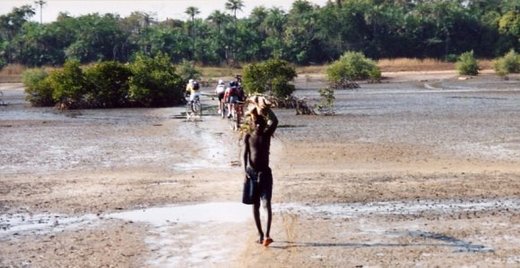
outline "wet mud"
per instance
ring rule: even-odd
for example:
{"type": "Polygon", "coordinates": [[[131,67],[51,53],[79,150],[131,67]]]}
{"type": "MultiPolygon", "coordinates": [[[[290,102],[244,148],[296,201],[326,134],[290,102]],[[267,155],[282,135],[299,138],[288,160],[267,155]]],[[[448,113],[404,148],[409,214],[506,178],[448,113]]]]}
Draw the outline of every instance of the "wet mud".
{"type": "MultiPolygon", "coordinates": [[[[30,267],[107,266],[129,267],[202,266],[237,267],[398,266],[515,266],[520,264],[520,138],[520,76],[506,81],[487,73],[475,78],[461,80],[452,72],[437,73],[388,73],[381,84],[362,83],[358,90],[336,90],[335,116],[296,116],[294,111],[275,109],[281,123],[272,144],[271,163],[275,179],[274,194],[273,243],[268,249],[255,244],[256,235],[250,207],[239,203],[243,178],[240,162],[240,136],[231,130],[230,122],[210,113],[193,122],[179,119],[185,108],[89,110],[58,112],[52,109],[30,107],[24,100],[20,84],[2,84],[0,88],[8,105],[0,107],[0,266],[30,267]]],[[[305,76],[297,78],[295,94],[311,103],[319,102],[318,89],[325,85],[321,77],[305,76]]],[[[203,104],[214,111],[215,100],[203,98],[203,104]]]]}

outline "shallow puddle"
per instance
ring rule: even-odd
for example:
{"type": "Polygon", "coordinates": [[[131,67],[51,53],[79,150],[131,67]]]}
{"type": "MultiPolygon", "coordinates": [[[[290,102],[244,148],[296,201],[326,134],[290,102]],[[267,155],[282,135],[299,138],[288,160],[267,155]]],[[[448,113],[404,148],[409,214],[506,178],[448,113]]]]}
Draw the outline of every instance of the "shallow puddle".
{"type": "Polygon", "coordinates": [[[243,222],[252,217],[251,207],[239,203],[223,202],[219,203],[208,203],[188,205],[160,207],[137,210],[123,212],[110,214],[106,217],[130,221],[147,223],[156,226],[160,226],[175,223],[205,223],[209,222],[218,223],[238,223],[243,222]]]}
{"type": "Polygon", "coordinates": [[[152,266],[165,267],[190,266],[202,266],[215,265],[232,262],[244,245],[245,239],[237,243],[236,238],[238,233],[243,233],[244,238],[247,237],[248,231],[253,225],[243,224],[252,218],[251,206],[238,203],[222,202],[170,206],[136,210],[110,214],[106,217],[133,222],[141,222],[152,226],[145,241],[150,249],[152,255],[147,263],[152,266]]]}
{"type": "MultiPolygon", "coordinates": [[[[71,216],[59,214],[32,214],[25,213],[0,215],[0,236],[13,233],[34,232],[49,232],[66,228],[74,228],[105,219],[117,219],[139,223],[149,224],[156,227],[166,226],[178,224],[225,224],[242,223],[252,219],[251,206],[232,202],[213,202],[184,205],[175,205],[125,211],[98,216],[91,214],[79,216],[71,216]]],[[[290,213],[305,217],[326,217],[355,218],[368,216],[401,215],[411,215],[429,212],[444,214],[467,212],[490,211],[495,210],[512,212],[520,210],[520,198],[503,198],[501,199],[450,200],[432,200],[400,201],[356,203],[320,204],[286,203],[278,204],[273,204],[273,213],[278,214],[290,213]]]]}
{"type": "MultiPolygon", "coordinates": [[[[149,226],[145,240],[148,249],[144,250],[149,265],[163,267],[190,266],[218,266],[237,261],[238,252],[246,248],[254,234],[251,206],[228,202],[214,202],[149,208],[106,214],[99,216],[89,214],[77,217],[54,214],[29,215],[25,214],[12,214],[0,215],[0,238],[7,238],[12,234],[27,235],[77,229],[94,224],[108,224],[108,220],[121,220],[131,223],[142,223],[149,226]]],[[[370,221],[370,216],[413,215],[419,215],[423,212],[445,214],[480,211],[507,211],[507,213],[515,213],[520,210],[520,198],[503,198],[501,199],[397,201],[364,203],[320,204],[286,203],[272,205],[275,217],[285,214],[291,214],[310,219],[323,218],[323,219],[346,218],[354,219],[351,223],[370,221]]],[[[437,241],[430,245],[451,248],[454,252],[492,252],[493,249],[483,244],[475,244],[452,237],[422,229],[412,221],[410,226],[406,226],[406,222],[399,222],[399,228],[378,225],[377,221],[373,224],[362,224],[363,228],[348,236],[363,234],[369,236],[368,242],[359,245],[386,244],[401,246],[396,241],[403,237],[419,240],[437,241]]],[[[317,243],[300,243],[300,246],[321,246],[317,243]]],[[[416,246],[429,245],[420,243],[416,246]]]]}

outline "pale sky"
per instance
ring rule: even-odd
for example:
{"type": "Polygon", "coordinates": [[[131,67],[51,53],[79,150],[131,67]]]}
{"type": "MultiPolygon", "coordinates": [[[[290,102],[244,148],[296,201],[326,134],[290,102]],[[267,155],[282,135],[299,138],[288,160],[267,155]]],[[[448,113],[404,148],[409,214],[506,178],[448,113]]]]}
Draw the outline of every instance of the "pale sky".
{"type": "MultiPolygon", "coordinates": [[[[186,20],[189,16],[184,13],[187,7],[192,6],[199,8],[201,12],[198,16],[200,18],[206,18],[212,11],[217,10],[226,11],[224,7],[227,0],[124,0],[45,0],[46,4],[43,8],[42,16],[43,22],[51,22],[55,20],[59,12],[67,12],[74,17],[91,13],[116,13],[123,17],[127,16],[134,11],[140,11],[150,13],[157,19],[161,21],[167,18],[186,20]]],[[[237,12],[237,16],[242,17],[248,16],[253,8],[257,6],[263,6],[267,8],[278,7],[288,11],[294,1],[290,0],[243,0],[244,6],[243,10],[237,12]]],[[[0,0],[0,16],[9,13],[13,7],[19,7],[23,5],[30,5],[35,6],[35,0],[0,0]]],[[[35,15],[30,19],[36,21],[40,21],[40,10],[38,6],[35,15]]],[[[320,6],[325,5],[328,0],[308,0],[320,6]]]]}

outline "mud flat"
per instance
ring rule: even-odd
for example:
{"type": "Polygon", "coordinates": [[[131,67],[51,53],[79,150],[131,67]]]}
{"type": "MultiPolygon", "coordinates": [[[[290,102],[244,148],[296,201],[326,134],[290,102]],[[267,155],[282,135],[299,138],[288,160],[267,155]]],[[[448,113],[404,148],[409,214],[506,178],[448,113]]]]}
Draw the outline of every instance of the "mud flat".
{"type": "MultiPolygon", "coordinates": [[[[238,165],[240,144],[228,121],[209,115],[199,122],[187,122],[177,118],[184,108],[146,109],[85,110],[60,113],[49,108],[30,108],[23,99],[23,88],[18,84],[1,84],[0,88],[8,105],[0,107],[0,266],[51,267],[82,266],[153,267],[178,266],[284,267],[347,266],[520,266],[520,112],[520,82],[518,76],[505,81],[486,73],[474,79],[460,80],[451,72],[438,74],[392,73],[380,84],[362,84],[359,90],[336,91],[336,116],[296,116],[293,111],[275,110],[281,122],[272,145],[272,166],[275,179],[273,237],[275,242],[267,249],[253,243],[256,237],[249,207],[240,204],[242,172],[238,165]]],[[[325,86],[320,77],[298,78],[296,95],[317,103],[319,96],[316,89],[325,86]]],[[[207,108],[215,104],[209,99],[204,99],[207,108]]]]}

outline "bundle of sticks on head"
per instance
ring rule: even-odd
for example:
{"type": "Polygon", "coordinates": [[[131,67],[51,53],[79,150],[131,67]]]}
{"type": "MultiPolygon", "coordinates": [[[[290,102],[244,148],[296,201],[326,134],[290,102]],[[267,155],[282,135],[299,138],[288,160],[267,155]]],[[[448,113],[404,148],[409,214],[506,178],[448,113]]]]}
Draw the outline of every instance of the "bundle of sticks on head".
{"type": "Polygon", "coordinates": [[[261,115],[267,115],[268,110],[271,106],[271,102],[266,98],[263,96],[259,95],[255,95],[255,96],[248,97],[246,101],[247,109],[246,115],[250,115],[254,116],[261,115]]]}

